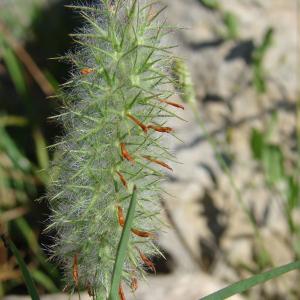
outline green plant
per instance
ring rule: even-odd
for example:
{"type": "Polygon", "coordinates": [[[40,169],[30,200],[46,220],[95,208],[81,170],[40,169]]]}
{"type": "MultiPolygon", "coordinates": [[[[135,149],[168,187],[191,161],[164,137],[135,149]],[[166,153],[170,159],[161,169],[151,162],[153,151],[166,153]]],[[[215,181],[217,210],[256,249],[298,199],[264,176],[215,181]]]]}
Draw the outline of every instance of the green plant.
{"type": "Polygon", "coordinates": [[[215,10],[219,9],[221,6],[220,2],[218,1],[220,0],[199,0],[200,3],[206,7],[210,9],[215,10]]]}
{"type": "Polygon", "coordinates": [[[261,168],[263,172],[266,184],[272,194],[280,195],[282,202],[283,211],[285,215],[291,236],[294,236],[295,244],[293,245],[296,256],[300,258],[299,245],[299,225],[294,217],[294,211],[299,208],[300,186],[298,176],[297,164],[299,159],[298,155],[294,158],[289,158],[285,153],[283,145],[271,142],[272,132],[276,127],[276,123],[272,122],[267,130],[252,129],[252,133],[250,143],[253,156],[257,161],[261,163],[261,168]],[[293,166],[292,168],[288,168],[288,166],[293,166]]]}
{"type": "MultiPolygon", "coordinates": [[[[267,142],[271,131],[271,127],[266,134],[255,129],[252,130],[251,145],[254,158],[261,161],[263,168],[266,173],[266,181],[268,185],[274,187],[277,183],[282,181],[286,183],[285,198],[286,215],[292,234],[299,234],[299,225],[295,226],[292,214],[293,210],[299,205],[299,198],[300,194],[299,187],[299,180],[297,183],[298,168],[296,168],[296,174],[288,174],[285,170],[283,161],[285,160],[280,146],[267,142]]],[[[197,122],[206,136],[208,141],[216,154],[216,158],[223,169],[236,195],[237,199],[253,228],[257,243],[259,247],[259,254],[257,263],[261,269],[271,265],[272,263],[269,253],[265,250],[264,241],[260,233],[259,228],[250,210],[243,201],[241,190],[237,186],[231,171],[218,151],[220,147],[215,139],[209,135],[197,107],[195,91],[190,73],[184,61],[180,59],[176,59],[173,68],[173,75],[176,80],[176,86],[182,100],[189,105],[193,112],[197,122]]],[[[300,268],[300,261],[295,261],[283,266],[273,268],[260,274],[257,274],[248,278],[234,283],[216,292],[202,298],[200,300],[222,300],[249,290],[251,288],[257,285],[262,284],[283,274],[300,268]]],[[[295,252],[299,257],[299,243],[297,238],[294,246],[295,252]]],[[[297,118],[298,139],[299,137],[299,109],[300,105],[298,103],[297,118]]],[[[268,47],[269,43],[265,42],[264,49],[268,47]]],[[[267,50],[260,50],[263,52],[267,50]]]]}
{"type": "Polygon", "coordinates": [[[253,84],[259,94],[262,94],[266,92],[267,88],[266,77],[264,65],[265,56],[272,45],[274,37],[274,29],[271,27],[266,30],[266,31],[263,38],[261,43],[255,49],[252,56],[253,81],[253,84]]]}
{"type": "MultiPolygon", "coordinates": [[[[53,163],[51,182],[49,188],[49,198],[53,214],[48,230],[57,229],[57,237],[53,254],[63,266],[68,289],[72,292],[76,289],[87,288],[90,294],[100,299],[108,297],[112,284],[116,286],[115,276],[121,272],[113,272],[115,260],[119,264],[114,269],[119,270],[124,258],[120,279],[136,290],[137,279],[145,275],[145,267],[155,272],[154,266],[149,257],[160,252],[155,245],[155,237],[161,226],[159,198],[161,191],[160,182],[164,176],[164,170],[173,170],[166,162],[175,160],[173,156],[163,144],[163,134],[173,134],[173,129],[166,126],[167,119],[176,117],[175,109],[184,108],[170,99],[173,94],[171,86],[173,81],[168,72],[174,58],[168,50],[172,47],[164,44],[164,38],[169,30],[158,17],[165,8],[148,1],[134,0],[104,1],[94,6],[71,6],[78,11],[86,23],[81,31],[73,35],[80,49],[64,57],[74,65],[71,80],[66,84],[59,97],[63,99],[63,110],[56,118],[62,122],[65,134],[56,144],[56,158],[53,163]],[[125,222],[125,216],[128,212],[134,184],[137,186],[136,195],[137,202],[126,252],[117,250],[125,222]]],[[[119,293],[123,292],[118,281],[119,293]]]]}
{"type": "Polygon", "coordinates": [[[28,0],[24,1],[20,0],[11,0],[9,1],[1,1],[0,6],[0,20],[4,22],[10,29],[14,36],[20,39],[24,39],[28,38],[28,34],[30,31],[30,27],[31,23],[37,16],[42,6],[46,1],[44,0],[28,0]]]}

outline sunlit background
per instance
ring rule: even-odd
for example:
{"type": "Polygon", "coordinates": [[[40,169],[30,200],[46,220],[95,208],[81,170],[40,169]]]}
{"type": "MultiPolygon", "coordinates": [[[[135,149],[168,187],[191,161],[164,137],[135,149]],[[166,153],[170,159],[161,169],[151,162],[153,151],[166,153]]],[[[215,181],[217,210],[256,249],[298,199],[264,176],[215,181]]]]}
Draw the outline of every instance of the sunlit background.
{"type": "MultiPolygon", "coordinates": [[[[262,271],[300,258],[300,90],[299,85],[300,55],[299,32],[299,0],[165,0],[167,22],[180,28],[171,36],[178,47],[173,51],[186,61],[174,63],[174,77],[181,78],[182,84],[176,100],[183,102],[186,108],[182,116],[187,121],[176,121],[172,126],[176,129],[178,140],[169,140],[172,150],[182,164],[174,165],[174,172],[164,184],[169,195],[163,195],[164,217],[171,225],[159,238],[158,244],[167,259],[153,258],[157,269],[157,277],[150,273],[148,283],[141,283],[135,295],[126,290],[129,299],[193,300],[219,289],[231,283],[262,271]]],[[[68,34],[80,25],[80,17],[63,5],[77,2],[64,0],[0,0],[0,233],[11,237],[25,261],[41,295],[55,294],[44,299],[69,299],[61,293],[65,285],[61,280],[61,271],[48,258],[47,248],[51,247],[52,237],[44,233],[49,212],[44,196],[49,174],[47,170],[53,154],[51,146],[62,129],[50,117],[56,114],[60,101],[54,96],[59,85],[68,80],[71,66],[59,60],[50,59],[62,55],[75,46],[68,34]]],[[[15,299],[28,293],[15,257],[0,241],[0,298],[15,299]]],[[[294,272],[269,283],[255,288],[234,299],[300,299],[299,272],[294,272]]]]}

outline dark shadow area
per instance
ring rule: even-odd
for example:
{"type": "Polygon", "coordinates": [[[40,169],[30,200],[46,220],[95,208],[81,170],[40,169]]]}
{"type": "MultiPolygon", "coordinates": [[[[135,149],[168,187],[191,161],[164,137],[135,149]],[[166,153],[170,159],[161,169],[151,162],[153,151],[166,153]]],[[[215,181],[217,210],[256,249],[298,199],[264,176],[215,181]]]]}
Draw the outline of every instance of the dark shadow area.
{"type": "Polygon", "coordinates": [[[211,48],[219,47],[220,46],[224,43],[224,39],[220,38],[218,39],[207,41],[205,41],[197,43],[190,43],[189,46],[192,50],[197,51],[202,51],[211,48]]]}
{"type": "MultiPolygon", "coordinates": [[[[226,124],[219,126],[219,128],[212,130],[207,134],[210,136],[215,137],[226,132],[230,128],[235,128],[251,122],[257,120],[261,119],[268,115],[270,115],[277,111],[281,110],[292,113],[296,110],[296,104],[283,99],[284,100],[273,101],[276,103],[271,107],[266,109],[259,114],[251,115],[236,121],[232,121],[226,120],[226,124]]],[[[197,146],[199,144],[207,141],[207,135],[203,134],[197,137],[190,142],[180,145],[176,147],[176,152],[179,152],[183,150],[197,146]]]]}
{"type": "MultiPolygon", "coordinates": [[[[46,140],[47,145],[53,144],[56,136],[60,135],[61,127],[55,122],[49,121],[48,117],[57,114],[57,109],[60,105],[59,100],[55,99],[48,99],[33,79],[24,66],[20,63],[21,68],[24,74],[26,85],[26,91],[22,94],[18,94],[9,74],[5,69],[0,74],[0,85],[1,93],[0,108],[6,115],[21,116],[28,120],[28,125],[23,127],[9,127],[5,129],[13,140],[19,150],[33,163],[37,165],[37,158],[33,133],[37,129],[41,131],[46,140]]],[[[55,3],[47,5],[43,10],[36,14],[36,17],[31,25],[31,29],[33,38],[28,42],[24,44],[19,44],[29,53],[40,69],[54,86],[56,86],[66,81],[68,77],[68,70],[70,66],[64,63],[49,59],[64,54],[72,48],[73,44],[69,36],[79,24],[79,17],[71,10],[64,7],[66,1],[56,1],[55,3]]],[[[36,184],[36,190],[27,195],[33,200],[26,203],[30,212],[23,216],[29,226],[34,229],[34,233],[38,238],[39,243],[43,249],[49,249],[53,243],[52,237],[48,234],[42,233],[47,225],[50,212],[46,201],[32,201],[45,196],[45,187],[42,182],[36,184]]],[[[39,262],[28,243],[20,233],[20,229],[15,224],[15,222],[11,222],[10,234],[14,237],[14,241],[24,257],[26,263],[32,263],[33,260],[39,262]]],[[[13,294],[27,294],[27,290],[24,284],[19,284],[15,287],[12,287],[9,292],[13,294]]],[[[62,275],[51,276],[57,287],[62,290],[62,275]]],[[[42,294],[46,291],[42,289],[38,292],[42,294]]],[[[56,267],[53,267],[54,272],[57,272],[56,267]]],[[[49,256],[46,250],[44,255],[49,256]]],[[[39,267],[43,269],[44,265],[39,267]]],[[[0,61],[0,65],[4,62],[0,61]]]]}
{"type": "Polygon", "coordinates": [[[209,193],[210,192],[206,192],[204,196],[199,201],[200,206],[201,204],[201,211],[200,215],[206,219],[206,222],[207,226],[211,233],[214,238],[214,244],[219,247],[220,241],[226,230],[226,225],[222,221],[221,219],[225,217],[225,213],[221,210],[214,204],[214,200],[209,193]]]}
{"type": "MultiPolygon", "coordinates": [[[[154,265],[154,266],[156,270],[156,274],[163,275],[169,274],[172,273],[175,268],[175,262],[173,258],[166,250],[162,249],[160,249],[164,257],[160,256],[155,256],[150,258],[150,259],[154,265]]],[[[144,266],[148,273],[153,274],[155,273],[151,270],[145,265],[146,266],[144,266]]]]}
{"type": "Polygon", "coordinates": [[[215,103],[221,103],[225,102],[225,101],[224,97],[220,96],[221,95],[207,93],[202,99],[202,101],[204,104],[215,103]]]}
{"type": "Polygon", "coordinates": [[[252,62],[253,53],[255,49],[254,41],[252,40],[246,40],[244,41],[240,41],[230,49],[229,53],[226,55],[225,60],[226,61],[232,61],[237,59],[241,59],[248,65],[250,65],[252,62]]]}
{"type": "Polygon", "coordinates": [[[220,242],[227,228],[227,227],[223,220],[226,217],[224,211],[220,210],[214,203],[214,200],[207,190],[205,194],[200,200],[199,198],[199,203],[201,207],[201,211],[200,214],[206,221],[207,226],[211,233],[212,239],[213,240],[209,240],[202,238],[199,239],[199,244],[201,251],[201,259],[202,267],[205,271],[209,272],[214,263],[217,256],[217,252],[220,246],[220,242]]]}

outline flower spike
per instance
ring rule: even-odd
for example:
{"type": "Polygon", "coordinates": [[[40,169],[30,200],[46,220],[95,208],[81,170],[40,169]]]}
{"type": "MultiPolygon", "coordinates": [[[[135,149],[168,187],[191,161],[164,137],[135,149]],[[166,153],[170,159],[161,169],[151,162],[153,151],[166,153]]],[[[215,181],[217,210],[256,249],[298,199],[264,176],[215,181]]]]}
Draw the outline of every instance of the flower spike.
{"type": "MultiPolygon", "coordinates": [[[[130,231],[129,242],[131,246],[125,254],[120,281],[135,290],[139,279],[145,278],[145,271],[134,264],[139,261],[155,273],[155,267],[149,258],[160,253],[152,243],[163,222],[159,220],[161,180],[165,177],[162,167],[172,171],[170,165],[158,159],[172,156],[163,140],[167,134],[173,135],[174,129],[168,126],[170,119],[179,118],[172,112],[168,113],[169,105],[183,110],[183,105],[167,100],[175,96],[176,87],[171,86],[174,81],[170,62],[174,61],[166,36],[170,30],[164,18],[157,17],[163,13],[164,8],[158,1],[148,0],[96,0],[94,4],[73,6],[83,19],[83,25],[74,36],[78,47],[66,54],[66,60],[73,63],[70,81],[61,87],[62,110],[57,120],[61,123],[62,135],[52,147],[56,152],[51,166],[47,197],[50,203],[51,215],[48,230],[54,229],[57,233],[51,255],[61,264],[69,293],[84,287],[96,299],[106,298],[111,289],[114,266],[120,256],[115,257],[124,230],[127,210],[130,203],[131,186],[137,186],[137,210],[131,220],[134,224],[130,231]],[[138,244],[140,252],[135,249],[138,244]]],[[[125,295],[118,279],[114,293],[125,300],[125,295]]]]}

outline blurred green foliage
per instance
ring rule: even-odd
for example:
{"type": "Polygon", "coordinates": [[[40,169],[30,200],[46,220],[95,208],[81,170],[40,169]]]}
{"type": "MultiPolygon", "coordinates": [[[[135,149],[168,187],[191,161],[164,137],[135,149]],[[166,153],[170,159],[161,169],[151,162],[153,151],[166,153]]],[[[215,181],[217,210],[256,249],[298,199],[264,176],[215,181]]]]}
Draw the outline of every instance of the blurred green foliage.
{"type": "MultiPolygon", "coordinates": [[[[49,57],[64,53],[69,46],[70,39],[65,33],[71,31],[74,24],[60,1],[32,0],[13,0],[0,2],[0,233],[13,237],[16,246],[20,251],[19,255],[25,262],[40,293],[54,293],[62,289],[61,277],[59,271],[49,260],[48,256],[50,252],[46,253],[41,245],[51,245],[51,238],[41,234],[47,222],[48,209],[43,202],[38,203],[34,201],[43,197],[48,178],[47,170],[49,166],[49,150],[46,146],[53,142],[53,137],[59,128],[47,120],[47,116],[53,115],[56,108],[55,102],[48,99],[39,83],[35,79],[34,69],[30,70],[24,63],[24,57],[20,58],[20,53],[28,57],[38,65],[39,71],[43,73],[51,85],[56,88],[62,74],[66,74],[66,66],[49,61],[49,57]],[[52,35],[56,37],[54,44],[48,36],[52,35]],[[42,20],[50,21],[42,24],[42,20]]],[[[17,261],[10,251],[0,243],[0,299],[4,294],[17,293],[26,293],[26,288],[22,279],[21,272],[17,268],[17,261]]]]}
{"type": "Polygon", "coordinates": [[[266,31],[262,40],[262,41],[255,49],[252,56],[253,78],[253,83],[256,90],[259,94],[264,94],[267,90],[266,76],[264,66],[264,62],[266,55],[268,51],[271,47],[273,42],[274,36],[274,29],[271,27],[266,30],[266,31]]]}
{"type": "Polygon", "coordinates": [[[28,34],[31,32],[31,24],[33,23],[34,19],[38,17],[43,6],[48,0],[28,0],[24,1],[16,0],[11,0],[7,1],[0,1],[0,20],[6,24],[10,28],[10,32],[19,39],[24,40],[29,38],[28,34]]]}
{"type": "Polygon", "coordinates": [[[250,142],[253,156],[260,164],[260,166],[264,175],[265,181],[270,190],[274,194],[278,195],[282,198],[284,211],[291,235],[296,243],[293,245],[296,256],[300,258],[299,246],[300,240],[300,225],[295,218],[294,210],[300,206],[300,196],[299,173],[297,166],[300,160],[300,156],[297,156],[293,159],[286,155],[284,149],[284,145],[277,143],[271,142],[272,131],[276,131],[276,122],[270,122],[270,127],[264,130],[259,130],[253,127],[250,142]]]}
{"type": "MultiPolygon", "coordinates": [[[[46,224],[48,211],[44,204],[35,202],[35,200],[43,197],[44,189],[48,179],[49,156],[53,155],[46,146],[54,142],[54,138],[59,128],[46,119],[56,111],[55,101],[47,99],[21,61],[16,52],[0,29],[0,232],[12,236],[21,256],[27,265],[40,293],[53,293],[63,289],[59,271],[49,260],[48,254],[43,250],[41,245],[51,245],[51,237],[43,236],[42,231],[46,224]]],[[[70,13],[63,8],[63,3],[59,1],[33,0],[9,0],[0,2],[0,22],[8,28],[11,35],[17,39],[21,47],[26,49],[54,88],[67,77],[66,66],[56,62],[51,62],[48,58],[63,54],[70,46],[70,39],[66,34],[73,31],[75,19],[70,17],[70,13]]],[[[294,213],[300,203],[300,101],[298,101],[297,134],[297,153],[292,160],[286,153],[282,144],[272,142],[271,133],[276,130],[276,120],[271,122],[264,128],[253,128],[249,142],[253,156],[264,176],[266,185],[273,193],[280,194],[284,202],[284,210],[293,240],[294,254],[300,258],[300,229],[294,218],[294,213]]],[[[12,293],[26,293],[26,289],[20,272],[17,268],[17,259],[0,242],[0,298],[4,295],[12,293]]],[[[253,87],[260,95],[267,91],[267,78],[264,65],[266,56],[273,43],[274,30],[269,27],[253,52],[251,62],[253,78],[253,87]]],[[[224,26],[220,30],[223,40],[237,40],[239,36],[239,19],[233,12],[225,11],[222,6],[222,1],[214,0],[198,0],[202,5],[220,15],[224,26]]],[[[181,85],[183,99],[195,108],[197,101],[192,82],[187,69],[179,63],[176,67],[181,77],[176,78],[181,85]]],[[[268,261],[268,254],[261,251],[262,261],[268,261]]]]}
{"type": "Polygon", "coordinates": [[[219,0],[199,0],[200,3],[204,6],[210,9],[215,10],[219,9],[221,7],[220,2],[219,0]]]}

